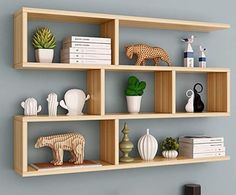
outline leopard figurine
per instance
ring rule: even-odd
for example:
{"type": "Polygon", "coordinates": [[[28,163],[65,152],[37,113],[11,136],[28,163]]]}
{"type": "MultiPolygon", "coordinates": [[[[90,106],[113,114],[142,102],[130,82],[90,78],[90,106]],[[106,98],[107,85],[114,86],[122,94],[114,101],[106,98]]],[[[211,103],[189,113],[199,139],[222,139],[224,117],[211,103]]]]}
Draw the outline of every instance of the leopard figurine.
{"type": "Polygon", "coordinates": [[[49,147],[52,149],[53,156],[53,160],[49,163],[51,163],[56,166],[57,165],[63,165],[63,162],[64,150],[69,151],[71,152],[72,158],[68,161],[77,164],[82,164],[84,159],[84,155],[85,141],[84,137],[80,134],[76,133],[69,133],[65,134],[48,136],[38,138],[34,148],[49,147]]]}
{"type": "Polygon", "coordinates": [[[138,58],[136,64],[137,65],[145,65],[145,60],[149,59],[153,59],[155,65],[159,65],[159,61],[161,60],[168,64],[168,66],[171,66],[171,62],[169,56],[165,50],[159,47],[151,47],[145,44],[138,44],[134,45],[130,45],[126,47],[126,56],[130,59],[132,59],[134,54],[136,54],[138,58]]]}

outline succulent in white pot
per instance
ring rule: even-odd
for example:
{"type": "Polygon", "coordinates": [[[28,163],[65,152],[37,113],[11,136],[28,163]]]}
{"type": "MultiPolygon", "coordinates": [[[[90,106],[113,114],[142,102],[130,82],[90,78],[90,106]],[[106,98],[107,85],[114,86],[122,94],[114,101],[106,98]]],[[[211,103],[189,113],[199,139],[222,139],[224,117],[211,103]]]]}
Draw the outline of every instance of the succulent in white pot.
{"type": "Polygon", "coordinates": [[[128,110],[129,113],[139,113],[140,111],[142,96],[146,87],[146,82],[144,81],[139,81],[139,79],[138,78],[134,76],[130,76],[128,80],[128,85],[126,90],[125,91],[126,98],[127,102],[128,110]]]}
{"type": "Polygon", "coordinates": [[[43,27],[38,29],[37,29],[34,35],[33,34],[32,44],[35,49],[35,54],[36,62],[45,63],[52,63],[54,55],[54,49],[56,46],[56,42],[55,37],[49,28],[43,27]]]}
{"type": "Polygon", "coordinates": [[[175,158],[178,156],[178,152],[177,150],[179,149],[179,145],[176,139],[175,139],[171,137],[167,137],[166,139],[162,141],[161,145],[162,153],[163,157],[170,159],[175,158]]]}

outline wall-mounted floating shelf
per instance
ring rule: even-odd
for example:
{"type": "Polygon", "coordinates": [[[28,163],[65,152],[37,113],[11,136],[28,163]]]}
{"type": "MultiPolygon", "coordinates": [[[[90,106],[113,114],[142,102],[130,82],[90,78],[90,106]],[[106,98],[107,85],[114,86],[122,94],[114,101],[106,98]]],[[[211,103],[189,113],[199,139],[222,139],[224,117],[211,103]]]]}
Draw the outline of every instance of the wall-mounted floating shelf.
{"type": "Polygon", "coordinates": [[[46,70],[70,70],[79,71],[83,70],[87,72],[87,91],[91,96],[87,106],[87,114],[82,116],[59,116],[53,117],[38,115],[40,116],[15,116],[14,121],[14,168],[16,172],[23,176],[33,176],[85,172],[146,167],[198,163],[229,160],[230,156],[222,157],[195,159],[188,159],[181,157],[175,160],[168,160],[158,157],[149,163],[138,159],[131,163],[119,163],[119,120],[140,119],[177,118],[206,117],[230,116],[230,70],[226,68],[197,68],[154,66],[143,66],[119,65],[119,30],[120,26],[146,28],[154,28],[185,31],[191,31],[208,32],[230,28],[228,24],[213,23],[190,21],[163,19],[128,16],[88,13],[30,8],[22,8],[14,14],[14,68],[19,69],[46,70]],[[83,121],[100,121],[100,157],[99,161],[105,166],[93,168],[58,170],[36,171],[28,165],[28,124],[35,122],[83,121]],[[37,63],[28,61],[28,23],[32,20],[37,20],[56,21],[98,24],[101,28],[101,37],[110,37],[112,40],[112,65],[86,65],[80,64],[48,63],[37,63]],[[150,113],[131,114],[125,113],[105,113],[105,79],[106,73],[111,71],[116,72],[154,72],[155,95],[154,112],[150,113]],[[180,73],[192,73],[205,74],[207,77],[207,107],[206,112],[200,113],[182,113],[176,111],[176,75],[180,73]]]}

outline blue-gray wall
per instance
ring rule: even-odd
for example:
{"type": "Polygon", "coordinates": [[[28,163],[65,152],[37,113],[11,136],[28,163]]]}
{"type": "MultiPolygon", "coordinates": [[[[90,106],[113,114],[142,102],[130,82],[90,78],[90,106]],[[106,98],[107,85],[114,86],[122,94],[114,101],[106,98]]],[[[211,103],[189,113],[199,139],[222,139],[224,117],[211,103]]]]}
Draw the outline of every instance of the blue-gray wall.
{"type": "MultiPolygon", "coordinates": [[[[235,56],[236,50],[235,45],[236,39],[234,26],[236,22],[235,1],[231,0],[221,1],[207,1],[203,0],[193,1],[184,0],[180,1],[140,0],[133,1],[99,0],[94,1],[90,0],[83,1],[65,0],[43,0],[39,1],[25,0],[1,0],[0,23],[0,111],[0,194],[14,195],[19,194],[29,195],[54,194],[61,195],[69,193],[73,194],[104,195],[126,195],[131,194],[140,195],[144,194],[153,195],[182,195],[182,186],[187,183],[201,183],[203,195],[235,194],[234,185],[236,181],[235,156],[236,143],[234,137],[236,137],[234,116],[235,112],[235,100],[236,94],[234,90],[236,84],[235,75],[235,56]],[[27,178],[20,177],[13,170],[13,134],[12,117],[17,114],[22,114],[22,110],[19,105],[21,101],[30,96],[34,96],[44,106],[43,113],[46,113],[46,97],[49,92],[53,91],[59,94],[60,100],[67,89],[75,87],[86,90],[85,80],[87,75],[83,72],[37,71],[21,71],[13,69],[13,23],[12,16],[14,12],[23,6],[106,13],[144,16],[231,23],[233,27],[229,30],[209,33],[194,33],[197,37],[195,45],[204,44],[208,49],[208,67],[228,67],[232,69],[231,88],[232,108],[232,117],[228,118],[171,119],[145,120],[132,120],[128,121],[131,132],[131,137],[135,144],[147,127],[151,129],[151,133],[160,140],[166,136],[177,136],[185,134],[202,133],[219,136],[224,136],[227,148],[227,153],[231,155],[232,160],[227,162],[163,167],[137,169],[102,172],[27,178]]],[[[98,122],[91,122],[56,123],[34,124],[30,125],[29,142],[29,160],[32,162],[50,159],[50,153],[48,149],[33,150],[33,144],[38,136],[61,132],[70,129],[76,130],[85,135],[87,141],[86,158],[95,160],[99,155],[98,122]]],[[[126,43],[144,42],[166,48],[170,54],[175,64],[182,64],[182,57],[183,44],[179,41],[182,36],[191,35],[187,32],[152,30],[142,29],[125,29],[121,29],[120,51],[121,63],[131,63],[125,58],[122,48],[126,43]]],[[[127,78],[131,73],[109,73],[106,77],[106,88],[107,92],[106,107],[106,112],[119,112],[126,111],[125,100],[121,95],[127,78]]],[[[55,33],[59,41],[66,35],[78,33],[82,35],[98,35],[99,30],[97,26],[70,24],[46,23],[55,33]]],[[[200,81],[205,85],[205,75],[178,75],[177,80],[177,108],[180,112],[186,100],[184,94],[185,90],[192,86],[194,82],[200,81]]],[[[142,111],[153,111],[153,75],[149,73],[138,73],[139,77],[146,80],[148,84],[143,100],[142,111]]],[[[35,26],[45,23],[31,23],[29,28],[31,33],[35,26]]],[[[29,53],[29,59],[33,60],[32,49],[29,53]]],[[[135,149],[133,155],[138,154],[135,149]]],[[[122,127],[124,121],[120,121],[122,127]]]]}

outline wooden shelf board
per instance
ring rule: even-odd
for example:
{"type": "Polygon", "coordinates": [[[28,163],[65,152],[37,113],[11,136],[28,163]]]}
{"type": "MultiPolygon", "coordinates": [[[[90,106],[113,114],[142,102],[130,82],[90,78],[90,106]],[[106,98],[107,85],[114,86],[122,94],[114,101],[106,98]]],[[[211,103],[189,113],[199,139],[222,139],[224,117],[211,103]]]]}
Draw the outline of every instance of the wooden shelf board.
{"type": "Polygon", "coordinates": [[[18,69],[29,69],[34,70],[32,69],[39,70],[92,70],[103,69],[109,71],[140,71],[144,72],[165,71],[174,71],[182,73],[199,73],[218,72],[230,72],[230,69],[226,68],[200,68],[198,67],[190,68],[178,66],[174,66],[170,67],[166,66],[145,66],[125,65],[94,65],[76,64],[56,63],[44,63],[28,62],[30,63],[25,63],[14,66],[18,69]]]}
{"type": "Polygon", "coordinates": [[[193,113],[186,113],[182,112],[184,113],[177,113],[173,114],[165,113],[141,113],[137,114],[121,113],[108,113],[105,115],[90,115],[70,116],[65,115],[51,116],[46,115],[30,116],[25,116],[21,115],[15,116],[15,120],[18,120],[24,122],[49,122],[70,121],[76,121],[97,120],[101,120],[130,119],[148,119],[169,118],[184,118],[205,117],[215,117],[226,116],[230,116],[230,113],[224,112],[213,112],[193,113]]]}
{"type": "Polygon", "coordinates": [[[155,28],[173,30],[190,31],[209,32],[213,31],[226,29],[230,28],[230,24],[216,23],[205,22],[191,21],[171,19],[151,18],[146,17],[128,16],[116,15],[97,13],[91,13],[81,12],[69,11],[59,10],[43,9],[23,7],[21,10],[17,11],[15,15],[16,15],[22,12],[28,14],[29,20],[53,20],[57,21],[76,22],[83,22],[88,23],[101,24],[106,22],[110,20],[119,20],[120,26],[134,27],[143,28],[155,28]]]}
{"type": "Polygon", "coordinates": [[[106,163],[102,161],[97,161],[104,165],[100,167],[88,168],[81,168],[75,169],[75,168],[60,170],[53,170],[53,169],[45,171],[37,171],[30,166],[28,166],[28,171],[22,174],[22,176],[26,177],[35,176],[54,175],[63,174],[75,173],[90,172],[98,171],[117,170],[122,169],[141,168],[150,167],[165,166],[176,165],[191,164],[202,163],[213,162],[230,160],[230,156],[227,156],[223,157],[217,157],[205,158],[193,159],[181,157],[179,157],[176,159],[166,159],[162,157],[157,157],[152,161],[144,161],[139,158],[136,158],[133,162],[129,163],[121,163],[117,165],[113,165],[106,163]]]}

